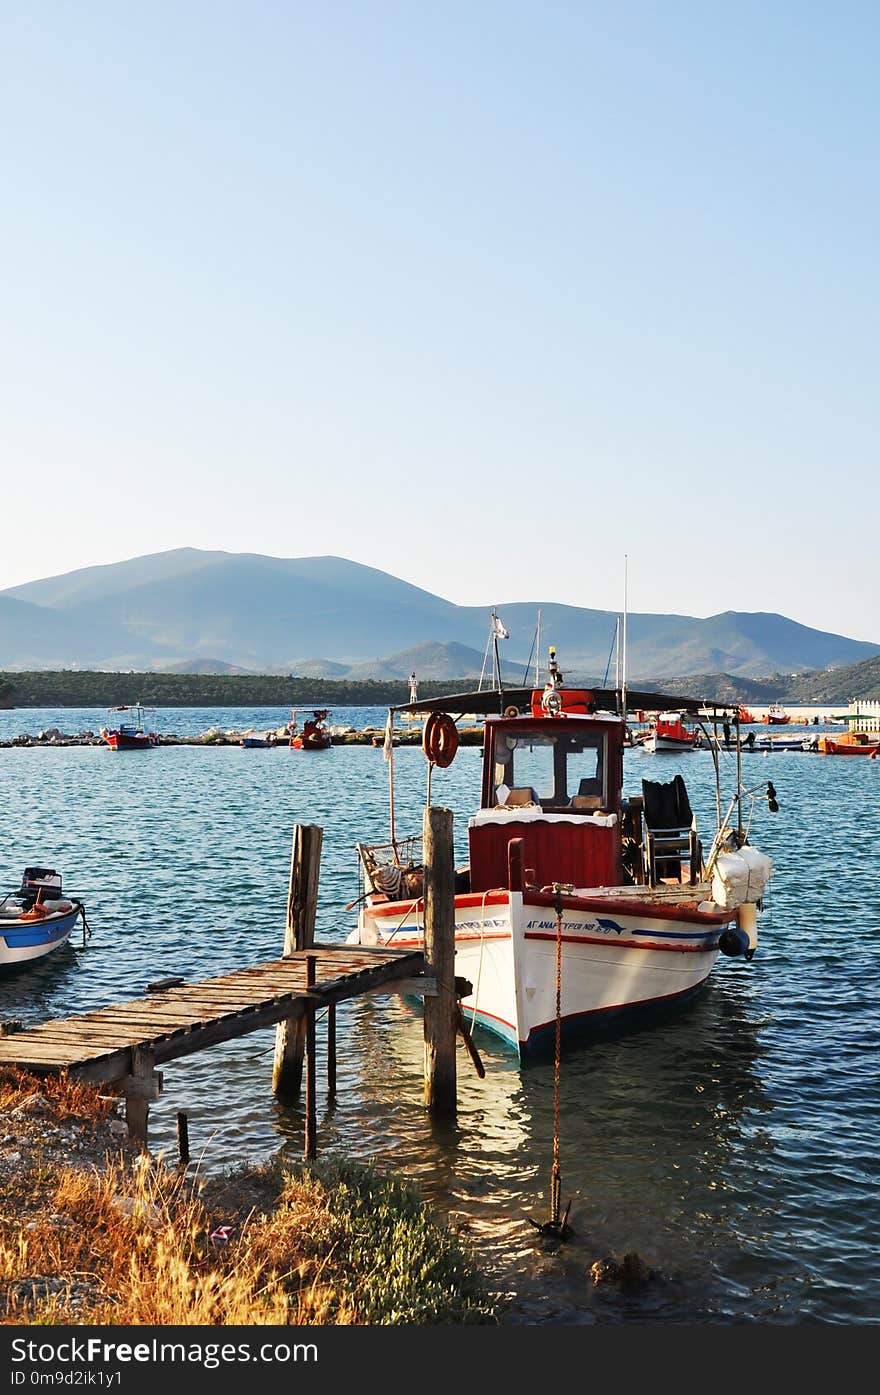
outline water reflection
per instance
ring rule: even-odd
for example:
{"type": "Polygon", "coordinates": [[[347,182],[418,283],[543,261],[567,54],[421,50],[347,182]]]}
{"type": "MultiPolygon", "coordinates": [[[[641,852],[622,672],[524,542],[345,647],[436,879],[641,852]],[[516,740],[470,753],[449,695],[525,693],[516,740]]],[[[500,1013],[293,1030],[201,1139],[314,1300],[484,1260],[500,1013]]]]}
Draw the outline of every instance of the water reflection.
{"type": "MultiPolygon", "coordinates": [[[[565,1053],[562,1060],[560,1153],[564,1204],[571,1198],[574,1238],[561,1248],[542,1241],[525,1218],[548,1219],[553,1126],[554,1069],[552,1060],[520,1069],[514,1057],[487,1034],[478,1039],[487,1077],[477,1080],[463,1052],[459,1052],[459,1110],[454,1122],[433,1122],[422,1106],[423,1043],[420,1013],[401,1003],[378,999],[351,1005],[349,1027],[355,1050],[346,1053],[337,1106],[319,1119],[320,1148],[345,1150],[417,1180],[426,1197],[466,1229],[501,1292],[515,1296],[511,1316],[526,1321],[595,1321],[615,1318],[636,1305],[652,1311],[692,1312],[711,1286],[715,1253],[727,1233],[740,1227],[749,1194],[744,1147],[767,1103],[755,1066],[761,1054],[756,1017],[745,982],[730,981],[697,1002],[674,1024],[565,1053]],[[603,1254],[637,1250],[663,1276],[636,1297],[616,1289],[594,1290],[586,1277],[592,1261],[603,1254]]],[[[278,1121],[293,1157],[302,1149],[302,1110],[279,1111],[278,1121]]]]}

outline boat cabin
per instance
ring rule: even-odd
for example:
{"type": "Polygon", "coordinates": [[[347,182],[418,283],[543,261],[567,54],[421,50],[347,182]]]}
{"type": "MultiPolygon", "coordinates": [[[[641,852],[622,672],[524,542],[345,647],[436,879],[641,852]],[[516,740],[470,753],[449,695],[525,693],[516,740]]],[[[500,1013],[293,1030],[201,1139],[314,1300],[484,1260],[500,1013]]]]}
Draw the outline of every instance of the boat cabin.
{"type": "Polygon", "coordinates": [[[555,715],[486,719],[481,806],[469,823],[470,890],[481,891],[508,885],[508,845],[514,838],[522,838],[526,881],[541,886],[559,882],[579,887],[620,885],[620,827],[624,723],[617,717],[587,716],[567,705],[555,715]]]}

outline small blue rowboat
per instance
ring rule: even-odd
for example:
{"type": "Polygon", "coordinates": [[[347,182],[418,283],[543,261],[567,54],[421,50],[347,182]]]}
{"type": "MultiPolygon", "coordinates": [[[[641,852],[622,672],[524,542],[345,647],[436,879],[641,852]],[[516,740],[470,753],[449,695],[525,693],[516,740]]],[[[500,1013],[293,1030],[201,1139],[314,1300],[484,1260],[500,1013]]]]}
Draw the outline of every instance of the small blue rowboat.
{"type": "Polygon", "coordinates": [[[85,911],[82,901],[62,896],[60,874],[51,869],[26,867],[20,889],[0,899],[0,972],[24,967],[67,942],[79,918],[85,923],[85,911]]]}

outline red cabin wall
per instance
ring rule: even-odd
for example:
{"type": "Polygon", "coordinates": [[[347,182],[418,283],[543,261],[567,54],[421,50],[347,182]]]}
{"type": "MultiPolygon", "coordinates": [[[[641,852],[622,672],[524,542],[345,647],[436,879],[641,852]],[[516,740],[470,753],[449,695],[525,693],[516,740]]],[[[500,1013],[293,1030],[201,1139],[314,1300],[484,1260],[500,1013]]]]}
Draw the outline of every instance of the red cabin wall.
{"type": "Polygon", "coordinates": [[[508,844],[514,838],[524,839],[523,864],[531,881],[531,868],[538,886],[546,886],[554,882],[569,883],[577,887],[614,886],[621,884],[619,853],[619,826],[606,827],[585,819],[542,824],[534,821],[521,821],[505,817],[504,821],[469,828],[470,884],[472,892],[508,886],[508,844]]]}

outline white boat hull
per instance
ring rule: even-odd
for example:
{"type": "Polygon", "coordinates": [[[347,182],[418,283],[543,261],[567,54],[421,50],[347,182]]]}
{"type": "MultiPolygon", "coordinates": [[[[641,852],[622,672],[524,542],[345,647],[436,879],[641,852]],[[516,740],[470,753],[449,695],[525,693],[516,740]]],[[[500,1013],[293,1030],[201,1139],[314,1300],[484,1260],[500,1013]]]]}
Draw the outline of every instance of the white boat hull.
{"type": "Polygon", "coordinates": [[[644,750],[650,754],[679,753],[695,750],[692,738],[687,740],[663,736],[652,735],[646,738],[642,744],[644,750]]]}
{"type": "MultiPolygon", "coordinates": [[[[563,909],[561,933],[561,1023],[564,1036],[596,1034],[625,1027],[652,1012],[682,1004],[703,986],[717,958],[719,934],[737,916],[705,901],[705,910],[668,899],[669,911],[646,891],[621,887],[595,897],[569,898],[563,909]]],[[[455,974],[469,981],[473,991],[462,1003],[468,1022],[489,1029],[527,1057],[552,1047],[556,1021],[557,914],[548,897],[494,891],[483,896],[468,894],[456,897],[455,974]]],[[[381,903],[367,907],[349,941],[411,948],[423,945],[423,903],[381,903]]]]}
{"type": "Polygon", "coordinates": [[[69,911],[56,913],[39,920],[24,921],[7,917],[0,917],[0,972],[19,968],[44,957],[68,941],[81,911],[78,902],[69,911]]]}

